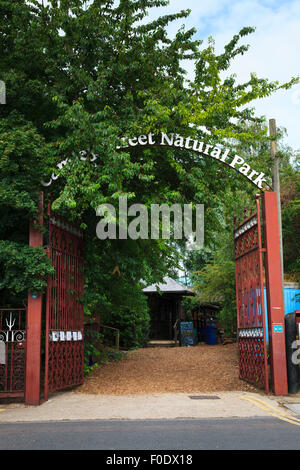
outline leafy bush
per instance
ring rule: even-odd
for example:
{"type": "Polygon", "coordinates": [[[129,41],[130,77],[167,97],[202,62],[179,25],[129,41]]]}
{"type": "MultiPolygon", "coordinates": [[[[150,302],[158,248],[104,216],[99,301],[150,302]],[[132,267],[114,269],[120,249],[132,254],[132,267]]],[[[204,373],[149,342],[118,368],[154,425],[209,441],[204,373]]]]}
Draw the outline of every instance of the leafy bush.
{"type": "Polygon", "coordinates": [[[232,336],[236,328],[237,317],[236,308],[235,277],[235,263],[230,260],[220,260],[216,255],[214,262],[206,265],[204,268],[197,273],[198,281],[197,285],[195,286],[197,294],[196,300],[204,301],[217,302],[221,304],[221,308],[219,315],[220,324],[224,330],[224,336],[232,336]]]}
{"type": "MultiPolygon", "coordinates": [[[[150,324],[150,318],[147,305],[147,298],[143,293],[136,291],[135,294],[131,300],[135,300],[134,305],[125,305],[121,302],[119,306],[108,315],[109,325],[120,330],[120,348],[129,349],[146,346],[148,339],[150,324]]],[[[103,324],[105,321],[105,314],[103,317],[103,324]]]]}

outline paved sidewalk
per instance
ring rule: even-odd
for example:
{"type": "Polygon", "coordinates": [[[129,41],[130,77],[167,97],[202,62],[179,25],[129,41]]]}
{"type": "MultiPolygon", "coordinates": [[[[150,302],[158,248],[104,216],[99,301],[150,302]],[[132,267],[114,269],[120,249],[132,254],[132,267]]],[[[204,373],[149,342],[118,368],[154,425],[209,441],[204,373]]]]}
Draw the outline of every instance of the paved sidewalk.
{"type": "Polygon", "coordinates": [[[0,422],[30,422],[78,420],[140,419],[212,418],[227,418],[232,417],[236,418],[272,416],[283,416],[287,418],[295,416],[294,410],[283,407],[284,398],[268,396],[257,393],[239,392],[225,392],[210,394],[185,394],[187,393],[140,395],[126,395],[120,396],[85,394],[70,391],[57,393],[49,397],[48,401],[37,407],[29,407],[21,403],[13,403],[7,404],[0,398],[0,422]],[[200,396],[200,399],[191,399],[190,396],[200,396]]]}

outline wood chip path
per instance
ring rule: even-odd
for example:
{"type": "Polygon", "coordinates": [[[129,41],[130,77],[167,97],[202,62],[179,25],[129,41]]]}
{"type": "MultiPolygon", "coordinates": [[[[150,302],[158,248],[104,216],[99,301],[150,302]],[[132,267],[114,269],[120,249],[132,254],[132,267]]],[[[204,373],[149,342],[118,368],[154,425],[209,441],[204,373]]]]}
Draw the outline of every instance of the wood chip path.
{"type": "Polygon", "coordinates": [[[220,345],[215,346],[205,345],[199,345],[192,347],[179,347],[167,348],[161,347],[140,349],[129,351],[119,363],[108,363],[95,368],[89,376],[85,378],[85,383],[75,390],[79,393],[114,395],[150,394],[163,393],[178,393],[235,391],[255,391],[255,388],[243,381],[239,380],[238,371],[238,356],[236,344],[220,345]]]}

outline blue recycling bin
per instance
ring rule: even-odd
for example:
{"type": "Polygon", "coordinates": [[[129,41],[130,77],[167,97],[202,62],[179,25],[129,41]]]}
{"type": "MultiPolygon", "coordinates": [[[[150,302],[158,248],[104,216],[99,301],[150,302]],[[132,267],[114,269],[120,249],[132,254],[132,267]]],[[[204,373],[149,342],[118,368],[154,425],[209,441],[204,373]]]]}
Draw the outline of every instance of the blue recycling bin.
{"type": "Polygon", "coordinates": [[[206,341],[208,345],[216,345],[218,342],[217,332],[217,328],[215,325],[211,324],[206,327],[206,335],[207,341],[206,341]]]}

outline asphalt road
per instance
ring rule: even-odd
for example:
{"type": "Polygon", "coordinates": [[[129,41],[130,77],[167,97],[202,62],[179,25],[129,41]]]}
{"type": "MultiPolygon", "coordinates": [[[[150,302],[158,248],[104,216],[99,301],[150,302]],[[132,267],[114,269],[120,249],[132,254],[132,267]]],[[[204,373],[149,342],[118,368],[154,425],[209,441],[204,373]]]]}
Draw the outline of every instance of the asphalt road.
{"type": "MultiPolygon", "coordinates": [[[[300,427],[272,417],[261,418],[200,419],[154,420],[125,421],[113,420],[105,421],[101,420],[81,421],[14,423],[0,423],[0,450],[104,450],[108,451],[129,450],[218,450],[300,450],[300,427]]],[[[111,452],[112,457],[115,452],[111,452]]]]}

